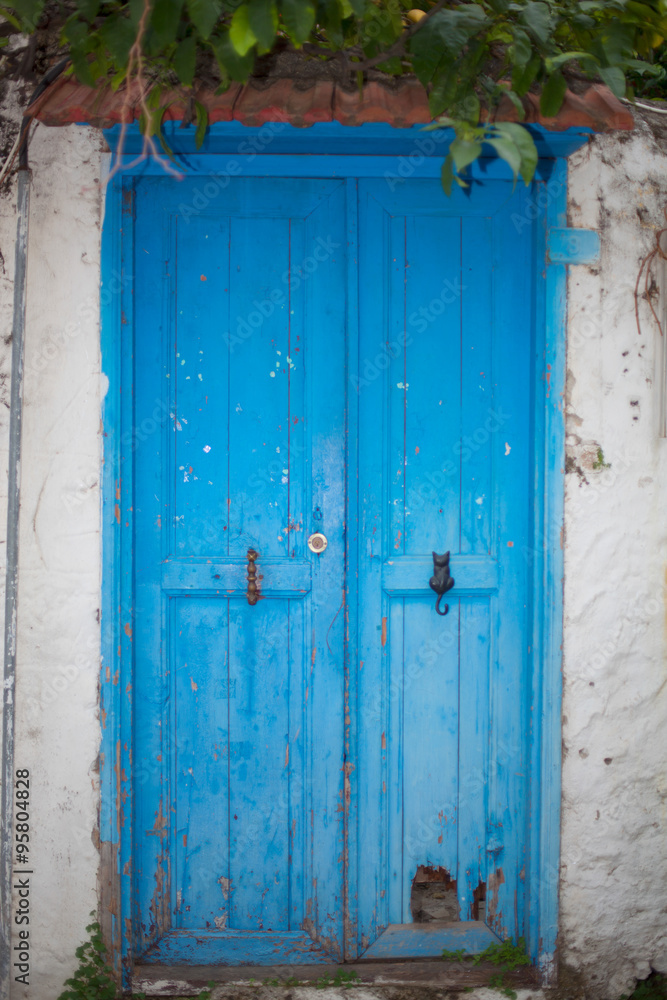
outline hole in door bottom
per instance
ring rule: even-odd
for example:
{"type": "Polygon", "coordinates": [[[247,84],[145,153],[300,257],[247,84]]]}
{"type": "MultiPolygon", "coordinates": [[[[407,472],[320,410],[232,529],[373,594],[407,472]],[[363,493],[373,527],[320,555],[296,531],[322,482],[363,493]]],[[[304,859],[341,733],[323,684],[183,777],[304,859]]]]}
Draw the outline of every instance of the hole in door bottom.
{"type": "Polygon", "coordinates": [[[441,867],[419,866],[412,883],[411,898],[411,912],[413,923],[427,923],[435,921],[444,921],[451,922],[460,920],[457,892],[457,883],[446,869],[441,867]]]}

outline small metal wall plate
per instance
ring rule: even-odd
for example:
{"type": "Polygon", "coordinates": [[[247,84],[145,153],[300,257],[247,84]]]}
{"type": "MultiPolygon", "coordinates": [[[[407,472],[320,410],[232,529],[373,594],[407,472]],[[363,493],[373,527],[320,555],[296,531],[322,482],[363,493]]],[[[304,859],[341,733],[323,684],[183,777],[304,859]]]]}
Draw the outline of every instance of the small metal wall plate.
{"type": "Polygon", "coordinates": [[[326,548],[328,544],[327,537],[323,534],[318,532],[310,535],[307,541],[308,546],[311,551],[317,554],[322,553],[326,548]]]}

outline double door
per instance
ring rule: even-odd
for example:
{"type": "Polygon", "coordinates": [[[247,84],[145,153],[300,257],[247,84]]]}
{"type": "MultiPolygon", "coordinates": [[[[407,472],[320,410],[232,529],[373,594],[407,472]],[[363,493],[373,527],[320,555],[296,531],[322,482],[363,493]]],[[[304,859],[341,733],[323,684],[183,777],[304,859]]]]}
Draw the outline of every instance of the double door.
{"type": "Polygon", "coordinates": [[[529,580],[532,326],[531,228],[511,224],[526,195],[497,180],[447,199],[436,180],[413,179],[392,189],[382,178],[236,177],[193,212],[203,181],[148,177],[135,181],[133,230],[134,428],[126,460],[133,463],[133,832],[134,952],[145,961],[238,964],[320,963],[410,950],[386,929],[415,922],[417,888],[432,877],[448,892],[454,919],[483,921],[501,938],[522,933],[526,905],[529,580]],[[455,584],[435,611],[432,555],[448,552],[455,584]]]}

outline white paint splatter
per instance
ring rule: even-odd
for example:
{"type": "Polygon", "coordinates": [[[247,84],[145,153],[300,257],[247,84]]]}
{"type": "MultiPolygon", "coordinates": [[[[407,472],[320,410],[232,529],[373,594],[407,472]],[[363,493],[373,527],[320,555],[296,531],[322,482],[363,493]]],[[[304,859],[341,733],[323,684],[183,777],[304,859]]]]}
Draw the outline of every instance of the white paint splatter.
{"type": "Polygon", "coordinates": [[[211,446],[207,445],[203,447],[203,451],[208,454],[211,450],[211,446]]]}
{"type": "Polygon", "coordinates": [[[273,371],[269,373],[271,378],[275,378],[275,372],[273,371]]]}
{"type": "Polygon", "coordinates": [[[407,390],[409,387],[409,383],[398,382],[397,384],[397,388],[407,390]]]}
{"type": "Polygon", "coordinates": [[[477,498],[476,497],[475,503],[479,505],[481,505],[485,499],[485,495],[484,494],[477,498]]]}
{"type": "Polygon", "coordinates": [[[507,456],[510,454],[511,448],[510,446],[506,441],[505,446],[505,456],[507,456]]]}

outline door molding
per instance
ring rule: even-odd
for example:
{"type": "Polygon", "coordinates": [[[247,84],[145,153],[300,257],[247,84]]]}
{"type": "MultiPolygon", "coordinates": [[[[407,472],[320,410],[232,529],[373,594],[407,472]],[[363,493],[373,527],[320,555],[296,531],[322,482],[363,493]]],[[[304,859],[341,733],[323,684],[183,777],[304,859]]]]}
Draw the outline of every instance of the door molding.
{"type": "MultiPolygon", "coordinates": [[[[549,230],[566,228],[567,163],[563,158],[588,139],[581,128],[554,136],[536,128],[542,154],[533,188],[531,217],[513,219],[515,226],[533,225],[534,274],[544,276],[535,289],[535,322],[533,408],[534,519],[532,552],[533,586],[530,812],[538,822],[531,823],[528,839],[526,944],[546,986],[555,982],[558,917],[561,773],[561,704],[564,460],[564,396],[567,310],[566,257],[547,254],[549,230]]],[[[123,349],[132,335],[133,177],[162,172],[154,162],[135,160],[139,132],[129,128],[120,164],[127,169],[113,175],[108,187],[102,245],[101,323],[102,369],[109,383],[103,406],[102,535],[103,554],[100,710],[102,733],[100,756],[100,920],[116,970],[128,986],[133,966],[131,925],[133,910],[131,893],[132,791],[132,504],[133,491],[131,455],[142,430],[132,426],[132,352],[123,349]]],[[[229,155],[229,147],[239,149],[239,136],[259,139],[263,129],[212,126],[209,144],[221,151],[194,153],[194,128],[177,130],[188,172],[223,178],[231,174],[340,177],[400,175],[402,162],[410,177],[438,177],[443,153],[413,155],[420,130],[375,126],[346,128],[335,123],[301,130],[284,125],[279,152],[229,155]],[[324,151],[323,138],[339,149],[350,148],[350,154],[324,151]]],[[[474,165],[474,178],[502,179],[512,176],[503,162],[491,157],[474,165]]],[[[356,435],[349,425],[349,462],[355,462],[356,435]]],[[[118,145],[119,128],[105,132],[112,148],[118,145]]],[[[356,328],[356,302],[348,302],[349,318],[356,328]]],[[[356,551],[355,532],[349,531],[350,554],[356,551]]],[[[346,870],[353,862],[353,854],[345,859],[346,870]]]]}

